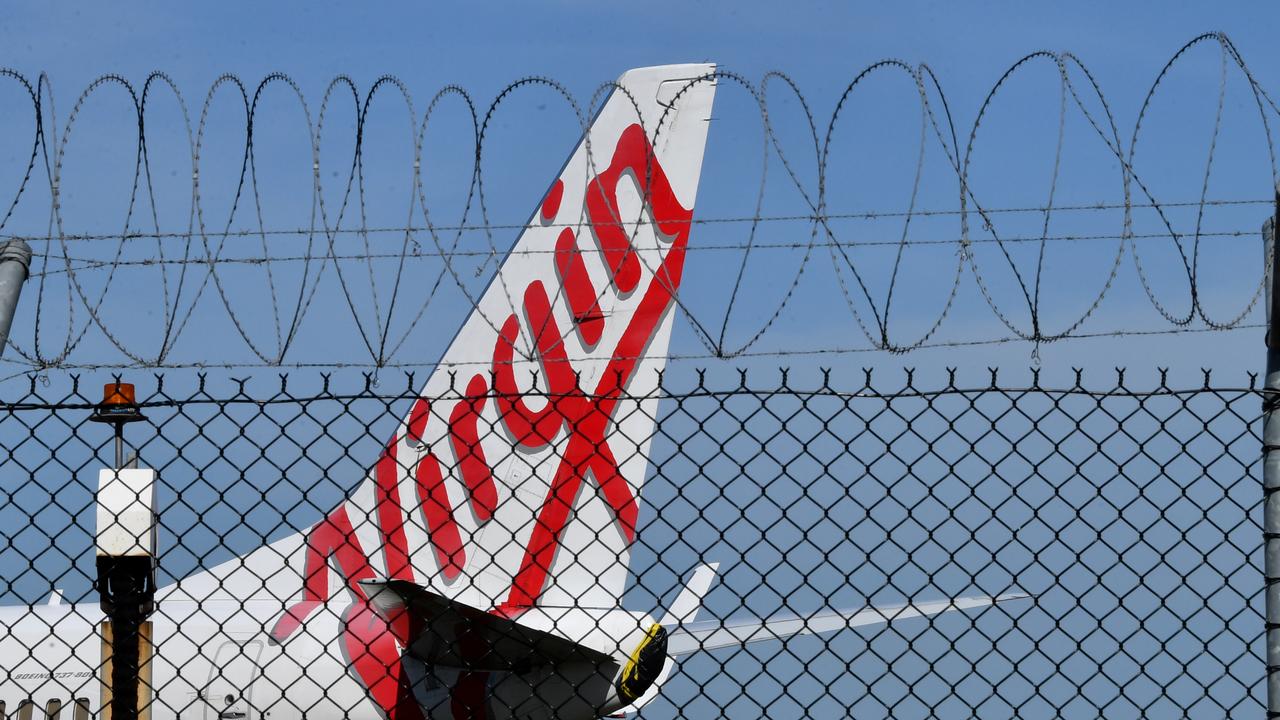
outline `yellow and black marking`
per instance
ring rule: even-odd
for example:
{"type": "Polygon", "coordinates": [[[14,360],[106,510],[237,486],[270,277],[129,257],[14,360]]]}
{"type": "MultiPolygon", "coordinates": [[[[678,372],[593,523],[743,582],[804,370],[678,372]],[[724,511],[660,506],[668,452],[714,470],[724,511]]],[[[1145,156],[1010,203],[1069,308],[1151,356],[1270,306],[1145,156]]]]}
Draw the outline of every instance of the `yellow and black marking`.
{"type": "Polygon", "coordinates": [[[657,680],[666,662],[668,639],[667,631],[659,624],[655,623],[650,628],[625,665],[617,685],[619,697],[627,703],[637,700],[657,680]]]}

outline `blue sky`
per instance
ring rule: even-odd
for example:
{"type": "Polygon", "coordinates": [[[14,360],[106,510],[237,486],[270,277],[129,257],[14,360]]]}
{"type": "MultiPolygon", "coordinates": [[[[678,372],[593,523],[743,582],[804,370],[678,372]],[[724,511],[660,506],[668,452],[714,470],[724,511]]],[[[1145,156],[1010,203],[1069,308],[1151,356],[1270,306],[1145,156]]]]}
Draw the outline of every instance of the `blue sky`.
{"type": "MultiPolygon", "coordinates": [[[[468,89],[482,110],[508,82],[531,74],[555,78],[584,103],[594,89],[631,66],[710,59],[752,81],[775,69],[794,77],[823,130],[843,88],[860,70],[885,57],[927,63],[939,77],[963,147],[985,95],[1011,63],[1036,49],[1069,50],[1081,58],[1103,90],[1126,149],[1143,97],[1163,63],[1187,40],[1207,30],[1225,30],[1266,89],[1274,77],[1267,6],[988,3],[976,10],[943,3],[881,5],[798,3],[783,12],[768,3],[651,3],[644,6],[558,2],[541,4],[390,3],[372,11],[341,3],[223,3],[186,9],[158,2],[106,7],[87,3],[7,6],[1,31],[7,65],[30,77],[47,71],[61,123],[83,87],[103,73],[117,73],[140,86],[150,71],[163,70],[181,88],[194,120],[211,82],[230,72],[252,85],[272,71],[294,77],[314,113],[331,78],[348,74],[363,91],[382,74],[396,75],[414,96],[418,118],[436,90],[453,82],[468,89]]],[[[940,366],[1024,368],[1036,359],[1048,369],[1147,363],[1152,356],[1189,371],[1214,365],[1234,384],[1261,363],[1258,331],[1247,329],[1223,334],[1077,341],[1044,347],[1035,359],[1029,343],[962,349],[750,360],[749,365],[940,366]]],[[[906,85],[890,78],[847,104],[828,168],[829,210],[902,210],[920,111],[906,85]]],[[[1051,66],[1043,62],[1012,79],[984,118],[975,146],[973,185],[987,208],[1044,204],[1060,92],[1051,66]]],[[[1214,49],[1206,46],[1177,67],[1146,120],[1137,170],[1163,201],[1192,200],[1199,196],[1219,69],[1214,49]]],[[[109,87],[86,102],[69,145],[62,187],[67,232],[119,232],[132,168],[132,121],[122,93],[109,87]]],[[[521,222],[577,134],[573,116],[549,92],[509,102],[485,146],[491,222],[521,222]]],[[[751,216],[759,170],[758,117],[744,93],[722,83],[697,212],[703,218],[751,216]]],[[[801,291],[752,352],[868,347],[844,302],[831,258],[824,252],[806,270],[801,291]]],[[[279,228],[305,225],[310,204],[285,187],[303,187],[308,169],[298,107],[284,93],[267,94],[258,124],[266,223],[279,228]]],[[[1265,199],[1271,181],[1264,143],[1244,85],[1232,74],[1210,197],[1265,199]]],[[[1082,313],[1105,282],[1115,254],[1114,244],[1059,244],[1050,247],[1043,303],[1050,332],[1082,313]]],[[[406,194],[404,111],[382,98],[366,133],[371,225],[404,223],[403,203],[378,200],[406,194]]],[[[910,343],[940,311],[954,271],[954,246],[909,255],[895,293],[895,339],[910,343]]],[[[1118,202],[1117,165],[1078,114],[1068,118],[1057,202],[1118,202]]],[[[1243,309],[1259,277],[1254,238],[1207,238],[1199,287],[1203,301],[1221,318],[1243,309]]],[[[730,318],[725,347],[739,347],[779,302],[800,258],[793,250],[757,253],[747,265],[746,286],[761,289],[730,318]]],[[[1131,253],[1125,253],[1108,297],[1079,332],[1171,329],[1142,293],[1131,253]]],[[[145,293],[158,287],[153,269],[151,275],[118,274],[105,318],[127,346],[146,354],[162,321],[145,293]]],[[[231,104],[214,105],[201,173],[210,217],[229,205],[226,180],[242,136],[231,104]]],[[[955,303],[935,342],[1007,337],[966,268],[955,303]]],[[[427,142],[443,197],[465,180],[467,139],[458,106],[441,113],[441,133],[427,142]]],[[[691,257],[688,307],[709,328],[719,328],[725,309],[724,256],[691,257]]],[[[256,362],[221,314],[195,315],[173,362],[190,361],[238,344],[228,361],[256,362]]],[[[182,179],[188,154],[170,96],[158,91],[148,139],[154,163],[182,179]]],[[[1168,242],[1145,249],[1143,260],[1160,297],[1176,314],[1189,298],[1179,259],[1168,242]]],[[[778,92],[769,113],[789,158],[811,182],[816,172],[795,103],[778,92]]],[[[1007,266],[989,245],[976,249],[991,296],[1019,327],[1030,321],[1007,266]]],[[[315,329],[330,289],[326,288],[289,360],[362,362],[368,355],[332,353],[315,329]]],[[[954,176],[931,145],[926,163],[922,205],[955,209],[954,176]]],[[[156,201],[162,227],[185,230],[189,185],[161,182],[156,201]]],[[[1119,233],[1119,213],[1087,213],[1055,219],[1054,234],[1119,233]]],[[[772,159],[765,215],[805,212],[772,159]]],[[[854,254],[876,299],[883,301],[889,252],[867,249],[854,254]]],[[[1208,212],[1211,230],[1257,228],[1265,205],[1208,212]]],[[[126,362],[95,329],[78,347],[72,362],[126,362]]],[[[48,205],[26,198],[7,231],[45,232],[48,205]]],[[[66,305],[41,309],[46,356],[55,353],[66,305]]],[[[901,225],[884,221],[849,229],[849,241],[897,239],[901,225]]],[[[758,240],[802,243],[811,229],[806,223],[774,223],[758,240]]],[[[440,351],[431,337],[412,336],[402,362],[429,365],[440,351]]],[[[25,166],[29,128],[12,131],[4,178],[25,166]]],[[[227,282],[246,308],[261,307],[260,283],[247,274],[227,282]]],[[[915,220],[912,239],[958,236],[955,221],[915,220]]],[[[685,321],[679,324],[673,353],[697,356],[709,354],[685,321]]],[[[30,347],[34,307],[29,286],[13,339],[30,347]]],[[[466,307],[444,303],[428,317],[435,328],[456,326],[466,307]]],[[[743,227],[702,231],[706,244],[745,242],[743,227]]],[[[1032,214],[999,229],[1004,236],[1034,233],[1042,219],[1032,214]]],[[[263,348],[273,344],[265,316],[245,321],[263,348]]],[[[343,128],[353,124],[336,109],[329,122],[341,158],[343,128]]],[[[1013,249],[1025,273],[1035,247],[1013,249]]],[[[1138,214],[1134,232],[1152,229],[1153,216],[1138,214]]],[[[106,275],[85,273],[87,287],[99,287],[106,275]]],[[[243,206],[233,226],[251,225],[243,206]]],[[[1195,217],[1178,214],[1184,232],[1195,217]]]]}
{"type": "Polygon", "coordinates": [[[1015,54],[1043,48],[1076,50],[1093,63],[1147,80],[1146,64],[1196,33],[1221,29],[1246,50],[1266,51],[1269,8],[1260,2],[1214,7],[1189,4],[1083,2],[1065,6],[1048,3],[992,2],[980,8],[960,8],[951,3],[794,3],[781,13],[773,3],[654,2],[645,4],[562,2],[543,3],[384,3],[373,11],[352,4],[328,2],[228,3],[184,9],[165,3],[130,3],[108,9],[92,3],[64,3],[52,8],[36,4],[11,4],[6,7],[5,32],[9,64],[25,71],[47,70],[68,82],[82,81],[108,70],[132,74],[163,68],[184,80],[207,82],[218,72],[229,71],[252,75],[280,70],[321,82],[341,72],[367,77],[389,71],[425,85],[447,80],[500,82],[523,73],[542,73],[589,86],[632,66],[708,58],[749,75],[768,69],[785,69],[807,80],[833,81],[885,55],[930,63],[981,79],[1008,64],[1015,54]]]}

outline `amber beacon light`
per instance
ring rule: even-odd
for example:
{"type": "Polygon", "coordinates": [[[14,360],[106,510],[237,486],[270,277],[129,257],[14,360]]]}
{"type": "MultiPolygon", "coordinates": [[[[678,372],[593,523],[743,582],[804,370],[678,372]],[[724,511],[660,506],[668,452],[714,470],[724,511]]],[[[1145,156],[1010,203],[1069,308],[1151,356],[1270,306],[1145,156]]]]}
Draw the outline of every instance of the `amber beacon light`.
{"type": "Polygon", "coordinates": [[[104,384],[103,399],[94,409],[89,421],[115,425],[115,468],[123,468],[124,462],[123,439],[123,424],[141,421],[146,419],[137,404],[134,384],[118,382],[104,384]]]}

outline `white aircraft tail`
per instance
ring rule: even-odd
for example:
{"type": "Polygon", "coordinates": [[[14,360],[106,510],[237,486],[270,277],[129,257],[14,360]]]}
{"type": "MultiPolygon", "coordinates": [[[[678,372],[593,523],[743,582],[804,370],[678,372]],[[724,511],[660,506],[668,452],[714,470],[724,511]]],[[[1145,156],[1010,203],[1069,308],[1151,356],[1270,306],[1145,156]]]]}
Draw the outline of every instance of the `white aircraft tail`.
{"type": "Polygon", "coordinates": [[[624,588],[655,423],[659,375],[665,364],[715,89],[712,64],[643,68],[624,74],[519,237],[364,481],[312,528],[183,581],[166,592],[203,599],[220,596],[292,599],[270,632],[276,642],[286,642],[318,607],[341,591],[367,600],[359,581],[381,578],[412,582],[446,598],[513,616],[533,606],[617,607],[624,588]]]}

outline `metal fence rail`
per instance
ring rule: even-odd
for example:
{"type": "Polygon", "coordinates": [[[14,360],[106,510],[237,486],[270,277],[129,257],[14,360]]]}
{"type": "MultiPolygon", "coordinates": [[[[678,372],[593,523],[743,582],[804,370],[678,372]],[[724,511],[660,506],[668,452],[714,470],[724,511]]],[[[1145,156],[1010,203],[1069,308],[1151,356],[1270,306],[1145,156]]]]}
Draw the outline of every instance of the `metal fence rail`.
{"type": "MultiPolygon", "coordinates": [[[[693,628],[770,618],[761,633],[791,634],[780,616],[978,596],[1030,597],[862,627],[733,645],[684,655],[643,717],[1239,717],[1261,715],[1265,693],[1260,464],[1260,391],[1250,387],[1135,385],[1121,374],[1103,387],[1007,387],[997,377],[967,388],[946,377],[827,376],[797,372],[762,379],[715,376],[665,384],[658,398],[621,396],[614,418],[657,409],[651,437],[609,440],[627,482],[639,497],[622,607],[662,618],[699,563],[719,565],[693,628]]],[[[517,466],[491,455],[484,460],[496,485],[496,505],[485,512],[475,476],[434,443],[396,445],[414,432],[417,389],[324,380],[197,381],[183,377],[139,382],[146,421],[126,428],[139,465],[158,470],[159,584],[151,716],[262,720],[374,716],[378,706],[396,718],[524,716],[494,689],[498,673],[423,671],[402,628],[360,608],[355,576],[405,577],[481,607],[463,588],[485,571],[476,549],[504,536],[524,551],[551,497],[519,486],[517,466]],[[440,496],[413,467],[432,454],[441,459],[440,496]],[[457,552],[446,540],[450,516],[459,535],[457,552]],[[290,551],[288,538],[310,528],[309,539],[290,551]],[[316,610],[303,587],[327,596],[316,610]],[[467,705],[468,687],[485,705],[467,705]],[[529,521],[506,527],[521,512],[529,521]]],[[[0,407],[0,592],[12,608],[0,609],[0,700],[11,718],[97,714],[103,697],[101,631],[93,561],[94,493],[98,470],[115,464],[110,432],[87,423],[99,389],[68,382],[66,389],[38,387],[0,407]]],[[[621,506],[592,474],[572,496],[569,525],[621,506]]],[[[480,446],[510,430],[484,413],[503,398],[488,395],[475,423],[480,446]]],[[[536,479],[539,463],[565,453],[562,435],[522,470],[536,479]]],[[[627,521],[593,529],[592,542],[626,535],[627,521]]],[[[580,550],[563,545],[555,562],[580,550]]]]}

